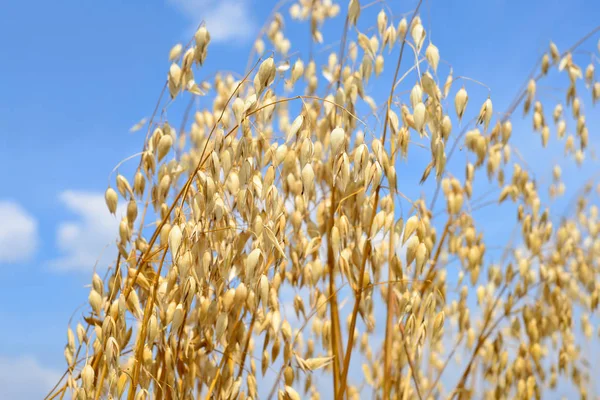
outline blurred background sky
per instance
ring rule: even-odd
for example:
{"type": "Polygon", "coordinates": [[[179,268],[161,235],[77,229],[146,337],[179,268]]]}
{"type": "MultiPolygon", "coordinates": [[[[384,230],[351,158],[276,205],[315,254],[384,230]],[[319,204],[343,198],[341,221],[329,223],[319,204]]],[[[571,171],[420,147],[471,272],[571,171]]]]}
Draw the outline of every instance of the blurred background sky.
{"type": "MultiPolygon", "coordinates": [[[[130,134],[129,127],[151,114],[167,75],[169,49],[178,42],[186,43],[200,21],[205,20],[213,38],[204,72],[207,76],[220,68],[243,73],[254,38],[276,2],[269,0],[158,0],[102,1],[62,0],[58,1],[4,0],[0,8],[0,48],[3,54],[0,73],[0,399],[40,399],[66,368],[63,354],[68,320],[78,307],[86,302],[94,264],[99,258],[105,266],[112,258],[112,252],[101,257],[116,235],[117,220],[108,214],[103,197],[111,170],[121,160],[141,150],[146,129],[130,134]]],[[[505,110],[551,39],[562,51],[599,24],[600,4],[597,0],[459,1],[425,0],[421,13],[429,36],[440,50],[442,58],[452,64],[455,76],[465,75],[486,83],[492,90],[495,111],[505,110]]],[[[560,158],[561,151],[547,155],[532,153],[527,162],[550,173],[552,158],[560,158]]],[[[305,27],[298,33],[286,10],[287,34],[294,45],[305,46],[308,35],[305,27]]],[[[396,13],[412,11],[417,1],[387,2],[396,13]]],[[[598,118],[588,110],[591,146],[598,143],[596,130],[598,118]]],[[[567,182],[578,182],[590,174],[566,169],[567,182]]],[[[342,26],[347,2],[341,1],[341,14],[331,22],[332,31],[342,26]]],[[[519,139],[525,149],[529,139],[539,143],[539,135],[519,139]]],[[[477,112],[482,100],[471,100],[471,112],[477,112]]],[[[325,45],[335,39],[325,31],[325,45]]],[[[505,223],[489,216],[490,225],[505,223]]],[[[488,93],[479,88],[481,98],[488,93]]],[[[597,38],[590,43],[595,49],[597,38]]]]}

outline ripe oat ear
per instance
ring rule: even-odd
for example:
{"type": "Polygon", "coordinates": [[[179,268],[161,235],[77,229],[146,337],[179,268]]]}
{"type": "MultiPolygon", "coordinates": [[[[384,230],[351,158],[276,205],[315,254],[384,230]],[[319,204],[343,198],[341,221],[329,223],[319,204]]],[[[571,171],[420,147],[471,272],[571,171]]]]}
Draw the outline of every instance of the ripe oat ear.
{"type": "Polygon", "coordinates": [[[118,200],[118,196],[115,190],[110,187],[106,190],[105,194],[105,198],[106,204],[111,214],[115,214],[116,212],[118,200]]]}
{"type": "Polygon", "coordinates": [[[477,121],[478,124],[483,124],[484,126],[484,130],[487,131],[490,122],[493,114],[493,108],[492,103],[490,98],[488,98],[483,104],[481,107],[477,121]]]}
{"type": "Polygon", "coordinates": [[[183,48],[182,44],[178,43],[179,44],[174,45],[169,52],[169,61],[174,61],[179,58],[182,52],[183,48]]]}
{"type": "Polygon", "coordinates": [[[460,121],[465,112],[468,101],[468,95],[466,90],[463,86],[456,94],[455,99],[455,110],[459,120],[460,123],[460,121]]]}
{"type": "Polygon", "coordinates": [[[348,10],[348,20],[352,25],[356,25],[361,11],[359,0],[351,0],[349,1],[348,10]]]}
{"type": "Polygon", "coordinates": [[[435,73],[437,73],[437,69],[439,64],[439,58],[440,60],[439,52],[438,48],[430,42],[426,50],[426,57],[430,65],[434,72],[435,73]]]}
{"type": "Polygon", "coordinates": [[[468,397],[535,398],[554,395],[553,388],[571,382],[585,398],[590,380],[579,338],[592,338],[599,299],[599,212],[592,184],[572,188],[569,162],[582,168],[594,161],[592,127],[586,113],[600,97],[594,62],[578,49],[585,40],[561,54],[554,43],[540,59],[540,72],[531,76],[505,112],[494,112],[490,87],[454,72],[431,41],[430,18],[420,18],[422,0],[404,18],[394,4],[353,0],[340,4],[327,0],[299,0],[278,6],[255,39],[244,75],[226,71],[212,74],[209,30],[202,24],[187,44],[176,44],[169,53],[166,84],[152,117],[138,127],[148,129],[133,177],[119,172],[104,194],[107,208],[115,216],[120,200],[126,205],[112,249],[116,259],[103,279],[94,273],[83,322],[68,328],[64,353],[68,371],[49,397],[146,399],[320,398],[320,392],[332,392],[335,399],[358,399],[372,394],[381,399],[468,397]],[[565,156],[551,162],[547,180],[539,172],[548,147],[565,156]],[[531,145],[539,157],[534,160],[516,145],[526,135],[540,135],[531,145]],[[493,231],[496,223],[516,225],[512,237],[493,231]],[[341,12],[345,18],[337,35],[327,24],[341,12]],[[306,30],[305,43],[291,43],[291,30],[306,30]],[[522,105],[527,122],[513,126],[514,114],[522,105]],[[547,97],[547,86],[564,88],[564,93],[547,97]],[[468,108],[469,95],[480,105],[479,109],[468,108]],[[554,203],[573,190],[573,200],[554,203]],[[353,371],[361,366],[363,373],[358,381],[353,371]]]}

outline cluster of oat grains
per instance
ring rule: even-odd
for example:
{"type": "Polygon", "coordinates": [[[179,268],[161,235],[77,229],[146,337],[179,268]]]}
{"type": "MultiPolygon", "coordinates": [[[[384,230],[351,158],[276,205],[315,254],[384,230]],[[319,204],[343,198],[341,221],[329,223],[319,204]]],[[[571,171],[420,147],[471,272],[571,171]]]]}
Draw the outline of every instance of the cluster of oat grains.
{"type": "Polygon", "coordinates": [[[210,62],[210,33],[202,25],[189,43],[172,48],[162,105],[191,101],[181,122],[156,114],[148,121],[148,135],[132,183],[120,173],[106,192],[107,207],[115,215],[120,198],[127,203],[116,240],[116,259],[104,280],[95,273],[89,296],[89,309],[75,329],[69,328],[65,356],[69,369],[47,398],[205,399],[320,398],[325,391],[336,399],[381,398],[538,398],[564,381],[585,397],[591,395],[590,368],[582,354],[583,337],[599,339],[594,329],[600,293],[600,223],[593,183],[575,189],[571,207],[560,219],[551,201],[566,194],[560,166],[553,167],[548,199],[512,143],[513,129],[510,116],[521,104],[544,148],[552,140],[564,142],[565,160],[582,164],[590,151],[584,104],[589,93],[594,104],[600,97],[600,84],[593,75],[597,52],[585,69],[578,65],[575,51],[585,40],[561,54],[553,43],[540,61],[540,74],[532,77],[505,114],[497,112],[489,95],[476,105],[468,92],[479,92],[485,85],[449,71],[418,13],[422,2],[407,16],[395,15],[384,2],[338,4],[331,0],[301,0],[289,6],[290,24],[308,21],[309,51],[295,51],[285,32],[285,11],[279,6],[261,31],[252,55],[259,57],[242,78],[228,73],[201,80],[203,64],[210,62]],[[497,208],[516,223],[515,234],[493,261],[476,209],[513,202],[513,208],[497,208]],[[570,85],[549,117],[537,84],[552,73],[570,85]],[[417,167],[422,185],[433,190],[418,198],[407,196],[398,178],[417,167]],[[324,37],[322,27],[339,14],[345,14],[345,24],[338,38],[324,37]],[[458,168],[450,167],[458,146],[469,154],[458,168]],[[483,175],[494,189],[489,197],[476,176],[483,175]],[[426,165],[412,161],[426,153],[426,165]],[[386,84],[384,97],[374,88],[386,84]]]}

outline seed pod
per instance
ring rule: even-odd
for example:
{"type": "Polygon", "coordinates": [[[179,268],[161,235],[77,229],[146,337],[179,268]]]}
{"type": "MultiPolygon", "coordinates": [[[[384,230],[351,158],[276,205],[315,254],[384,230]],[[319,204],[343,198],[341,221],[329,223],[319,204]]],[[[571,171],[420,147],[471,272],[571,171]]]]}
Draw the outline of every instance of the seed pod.
{"type": "Polygon", "coordinates": [[[168,77],[168,86],[171,98],[174,99],[178,93],[181,89],[182,79],[182,72],[180,66],[176,63],[172,63],[169,70],[168,77]]]}
{"type": "Polygon", "coordinates": [[[553,177],[555,181],[556,181],[560,180],[562,173],[562,171],[559,165],[555,165],[553,169],[553,177]]]}
{"type": "Polygon", "coordinates": [[[451,69],[449,74],[448,75],[445,83],[443,92],[444,98],[447,98],[448,95],[453,82],[453,70],[451,69]]]}
{"type": "Polygon", "coordinates": [[[334,129],[331,133],[330,138],[332,155],[335,157],[342,151],[345,145],[345,133],[343,129],[338,127],[334,129]]]}
{"type": "Polygon", "coordinates": [[[180,43],[179,43],[174,46],[171,49],[169,53],[169,61],[173,61],[178,58],[181,54],[183,47],[180,43]]]}
{"type": "Polygon", "coordinates": [[[262,256],[262,251],[258,248],[256,248],[249,254],[246,260],[246,273],[248,278],[252,278],[253,277],[260,260],[261,260],[262,256]]]}
{"type": "Polygon", "coordinates": [[[86,364],[81,373],[82,385],[82,386],[86,392],[90,392],[93,388],[94,378],[95,375],[94,370],[92,366],[88,364],[86,364]]]}
{"type": "Polygon", "coordinates": [[[535,112],[533,116],[533,130],[536,131],[540,130],[540,129],[542,125],[542,116],[539,112],[535,112]]]}
{"type": "Polygon", "coordinates": [[[170,134],[164,134],[160,139],[158,145],[157,157],[159,162],[163,159],[170,150],[173,144],[173,140],[170,134]]]}
{"type": "Polygon", "coordinates": [[[304,65],[301,59],[297,59],[292,68],[291,77],[291,83],[293,84],[303,75],[304,71],[304,65]]]}
{"type": "Polygon", "coordinates": [[[512,124],[510,120],[506,120],[502,125],[501,131],[502,133],[502,140],[503,144],[507,144],[511,136],[512,132],[512,124]]]}
{"type": "Polygon", "coordinates": [[[416,230],[419,223],[419,221],[418,216],[414,215],[409,218],[408,219],[404,225],[404,232],[402,242],[403,245],[411,236],[416,230]]]}
{"type": "Polygon", "coordinates": [[[403,17],[399,23],[397,28],[398,38],[402,42],[405,38],[408,27],[407,21],[406,18],[403,17]]]}
{"type": "Polygon", "coordinates": [[[557,46],[552,42],[550,42],[550,53],[554,64],[557,64],[560,60],[560,53],[558,50],[557,46]]]}
{"type": "Polygon", "coordinates": [[[436,316],[434,322],[433,330],[434,334],[437,334],[443,329],[445,317],[444,311],[442,309],[436,316]]]}
{"type": "Polygon", "coordinates": [[[182,232],[178,225],[174,225],[170,231],[168,239],[169,245],[173,259],[177,258],[179,252],[182,239],[182,232]]]}
{"type": "Polygon", "coordinates": [[[258,72],[255,77],[254,83],[255,91],[258,93],[260,93],[267,87],[272,83],[275,78],[276,74],[276,67],[273,58],[269,57],[260,64],[258,72]]]}
{"type": "Polygon", "coordinates": [[[562,115],[563,109],[561,104],[557,104],[555,108],[554,107],[553,116],[554,121],[556,124],[562,115]]]}
{"type": "Polygon", "coordinates": [[[297,391],[290,386],[285,385],[285,390],[282,394],[283,399],[288,400],[300,400],[301,398],[297,391]]]}
{"type": "Polygon", "coordinates": [[[117,188],[122,197],[126,197],[128,194],[133,195],[132,190],[128,181],[123,175],[118,174],[116,180],[116,182],[117,188]]]}
{"type": "Polygon", "coordinates": [[[389,25],[385,31],[383,41],[383,48],[385,48],[386,44],[389,48],[390,53],[391,52],[395,43],[396,43],[397,37],[397,33],[396,29],[393,25],[389,25]]]}
{"type": "Polygon", "coordinates": [[[442,120],[442,128],[441,126],[442,137],[444,141],[447,141],[451,132],[452,128],[451,118],[447,115],[445,115],[442,120]]]}
{"type": "Polygon", "coordinates": [[[180,302],[175,308],[171,322],[171,330],[172,334],[178,334],[179,329],[181,326],[183,322],[184,316],[184,309],[182,304],[180,302]]]}
{"type": "Polygon", "coordinates": [[[424,267],[427,260],[427,248],[424,243],[420,243],[417,248],[416,251],[415,257],[416,261],[416,270],[419,274],[423,273],[424,267]]]}
{"type": "Polygon", "coordinates": [[[415,106],[413,114],[415,129],[416,131],[420,133],[422,132],[425,125],[425,118],[426,110],[425,105],[421,102],[415,106]]]}
{"type": "Polygon", "coordinates": [[[455,97],[455,109],[460,122],[460,120],[461,120],[466,108],[468,101],[468,96],[467,92],[463,86],[457,93],[455,97]]]}
{"type": "Polygon", "coordinates": [[[413,87],[411,90],[410,97],[411,106],[412,106],[414,110],[415,106],[421,102],[422,102],[423,94],[422,88],[421,87],[419,83],[417,82],[413,87]]]}
{"type": "Polygon", "coordinates": [[[243,116],[244,118],[244,101],[240,98],[238,97],[233,101],[232,108],[236,121],[237,125],[241,127],[243,116]]]}
{"type": "Polygon", "coordinates": [[[418,23],[413,23],[413,26],[411,30],[411,35],[417,51],[417,53],[420,53],[421,48],[423,44],[426,34],[422,24],[417,22],[418,23]]]}
{"type": "Polygon", "coordinates": [[[581,103],[578,97],[577,97],[573,99],[572,108],[573,118],[576,119],[580,116],[581,103]]]}
{"type": "Polygon", "coordinates": [[[312,193],[313,188],[315,183],[314,181],[315,177],[313,169],[311,163],[307,163],[302,170],[302,178],[303,190],[308,193],[312,193]]]}
{"type": "Polygon", "coordinates": [[[264,310],[268,305],[268,301],[269,285],[267,276],[263,275],[262,275],[259,282],[259,287],[260,301],[262,304],[264,310]]]}
{"type": "Polygon", "coordinates": [[[263,181],[262,194],[261,196],[263,200],[264,200],[267,194],[267,193],[272,186],[275,178],[275,169],[273,165],[271,165],[267,170],[264,177],[263,181]]]}
{"type": "Polygon", "coordinates": [[[439,90],[433,78],[429,72],[426,72],[422,74],[421,81],[423,89],[428,95],[429,96],[437,101],[438,99],[439,101],[439,90]]]}
{"type": "Polygon", "coordinates": [[[336,256],[340,251],[340,234],[339,230],[337,226],[333,226],[331,230],[331,245],[336,256]]]}
{"type": "Polygon", "coordinates": [[[142,310],[140,306],[139,298],[137,292],[134,290],[132,290],[127,297],[126,302],[127,307],[134,316],[138,317],[142,314],[142,310]]]}
{"type": "Polygon", "coordinates": [[[550,63],[549,62],[549,57],[547,53],[543,55],[541,65],[542,74],[545,75],[548,73],[550,63]]]}
{"type": "Polygon", "coordinates": [[[117,206],[118,200],[118,196],[115,190],[110,187],[106,189],[105,196],[105,201],[108,208],[111,214],[115,215],[116,213],[117,206]]]}
{"type": "Polygon", "coordinates": [[[142,173],[139,171],[137,171],[134,178],[134,185],[133,190],[136,195],[141,196],[143,195],[145,187],[145,180],[142,173]]]}
{"type": "Polygon", "coordinates": [[[294,375],[293,368],[290,368],[292,367],[288,365],[285,369],[284,372],[284,376],[285,384],[289,386],[293,384],[294,379],[294,375]]]}
{"type": "Polygon", "coordinates": [[[378,36],[373,35],[369,40],[369,48],[371,52],[373,55],[377,54],[377,53],[379,49],[379,41],[377,37],[378,36]]]}
{"type": "Polygon", "coordinates": [[[99,315],[101,310],[102,304],[102,296],[96,290],[92,289],[89,295],[88,300],[95,314],[99,315]]]}
{"type": "Polygon", "coordinates": [[[437,74],[437,69],[439,62],[439,51],[437,47],[431,43],[430,43],[427,48],[425,54],[429,64],[433,69],[435,74],[436,72],[437,74]]]}
{"type": "Polygon", "coordinates": [[[74,353],[75,349],[75,337],[73,332],[71,328],[69,327],[68,326],[67,333],[67,345],[74,353]]]}
{"type": "Polygon", "coordinates": [[[512,185],[506,185],[502,190],[500,194],[498,202],[501,203],[513,192],[514,188],[512,185]]]}
{"type": "Polygon", "coordinates": [[[380,55],[377,55],[375,62],[375,74],[378,78],[383,71],[384,65],[384,59],[383,55],[379,54],[380,55]]]}
{"type": "Polygon", "coordinates": [[[244,304],[248,296],[248,292],[246,286],[242,281],[235,290],[235,293],[234,300],[236,304],[244,304]]]}
{"type": "Polygon", "coordinates": [[[152,314],[149,320],[148,337],[148,343],[150,344],[154,343],[154,342],[157,337],[159,332],[159,328],[158,323],[156,316],[152,314]]]}
{"type": "MultiPolygon", "coordinates": [[[[289,129],[286,139],[286,143],[290,142],[295,135],[296,137],[296,135],[302,126],[304,119],[303,115],[298,115],[300,116],[296,117],[289,129]]],[[[287,146],[285,149],[287,150],[287,146]]]]}
{"type": "Polygon", "coordinates": [[[78,340],[80,344],[85,343],[87,343],[87,336],[85,330],[85,329],[81,323],[78,323],[76,328],[76,332],[78,340]]]}
{"type": "Polygon", "coordinates": [[[409,240],[409,241],[406,247],[406,266],[409,267],[416,256],[417,250],[420,244],[419,240],[417,236],[412,236],[409,240]]]}
{"type": "Polygon", "coordinates": [[[130,224],[134,224],[133,223],[137,217],[137,211],[138,213],[137,205],[134,199],[132,198],[131,198],[128,204],[127,209],[127,220],[130,224]]]}
{"type": "Polygon", "coordinates": [[[382,9],[378,14],[377,19],[377,23],[378,31],[381,37],[383,37],[388,23],[388,19],[386,14],[384,10],[382,9]]]}
{"type": "Polygon", "coordinates": [[[536,84],[535,80],[531,79],[530,80],[527,89],[527,97],[524,104],[524,113],[527,114],[531,105],[532,102],[535,96],[536,90],[536,84]]]}
{"type": "Polygon", "coordinates": [[[209,33],[205,26],[201,26],[195,33],[194,38],[196,44],[195,55],[195,60],[202,66],[206,57],[208,45],[210,42],[211,38],[209,33]]]}
{"type": "Polygon", "coordinates": [[[493,114],[493,110],[492,103],[490,98],[488,98],[481,107],[477,122],[479,124],[484,124],[484,130],[487,131],[490,122],[493,114]]]}
{"type": "Polygon", "coordinates": [[[575,160],[578,166],[581,166],[585,158],[585,155],[582,150],[581,151],[580,149],[575,152],[575,160]]]}
{"type": "Polygon", "coordinates": [[[548,126],[547,125],[542,128],[541,136],[542,142],[542,146],[545,147],[546,147],[549,140],[550,132],[550,130],[548,126]]]}
{"type": "Polygon", "coordinates": [[[459,192],[454,194],[454,198],[452,203],[451,206],[450,212],[453,214],[458,214],[462,208],[463,202],[463,197],[462,193],[459,192]]]}
{"type": "Polygon", "coordinates": [[[566,140],[565,143],[565,154],[570,153],[568,152],[573,152],[574,148],[574,137],[571,135],[569,135],[566,140]]]}
{"type": "Polygon", "coordinates": [[[361,9],[361,8],[360,4],[358,0],[350,0],[348,8],[348,20],[350,24],[355,26],[360,15],[361,9]]]}

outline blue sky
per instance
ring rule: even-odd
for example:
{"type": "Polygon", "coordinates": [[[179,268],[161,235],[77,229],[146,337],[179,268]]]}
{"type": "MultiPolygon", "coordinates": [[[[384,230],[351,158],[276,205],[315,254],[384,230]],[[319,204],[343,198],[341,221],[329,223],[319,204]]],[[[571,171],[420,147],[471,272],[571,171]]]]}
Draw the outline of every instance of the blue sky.
{"type": "MultiPolygon", "coordinates": [[[[224,69],[243,73],[253,38],[276,2],[268,0],[143,0],[97,2],[74,0],[48,1],[4,1],[0,18],[0,46],[4,55],[0,68],[2,82],[0,96],[0,242],[0,398],[37,399],[64,367],[63,349],[69,317],[86,299],[93,266],[115,234],[116,222],[106,213],[103,198],[110,172],[119,161],[140,150],[145,132],[129,133],[129,128],[143,117],[150,116],[166,76],[168,51],[177,42],[185,42],[202,19],[206,21],[213,37],[204,74],[224,69]]],[[[441,57],[452,64],[455,75],[466,75],[490,85],[496,111],[505,109],[552,38],[563,50],[597,25],[600,6],[595,0],[466,1],[431,0],[423,4],[422,14],[428,34],[441,52],[441,57]]],[[[549,173],[552,159],[560,158],[558,151],[548,156],[530,155],[527,159],[534,169],[549,173]]],[[[305,43],[307,33],[294,31],[295,23],[288,21],[288,32],[292,43],[305,43]]],[[[488,91],[473,87],[470,106],[477,110],[488,91]]],[[[572,169],[564,171],[570,182],[581,181],[586,175],[572,169]]],[[[532,138],[528,129],[518,141],[526,149],[532,138]]],[[[409,12],[416,1],[407,1],[394,11],[409,12]]],[[[503,222],[489,216],[489,226],[502,228],[503,222]]],[[[343,24],[342,15],[332,21],[332,31],[343,24]]],[[[108,264],[113,255],[107,254],[100,260],[108,264]]],[[[588,122],[599,121],[588,112],[588,122]]],[[[342,1],[343,15],[347,7],[342,1]]]]}

